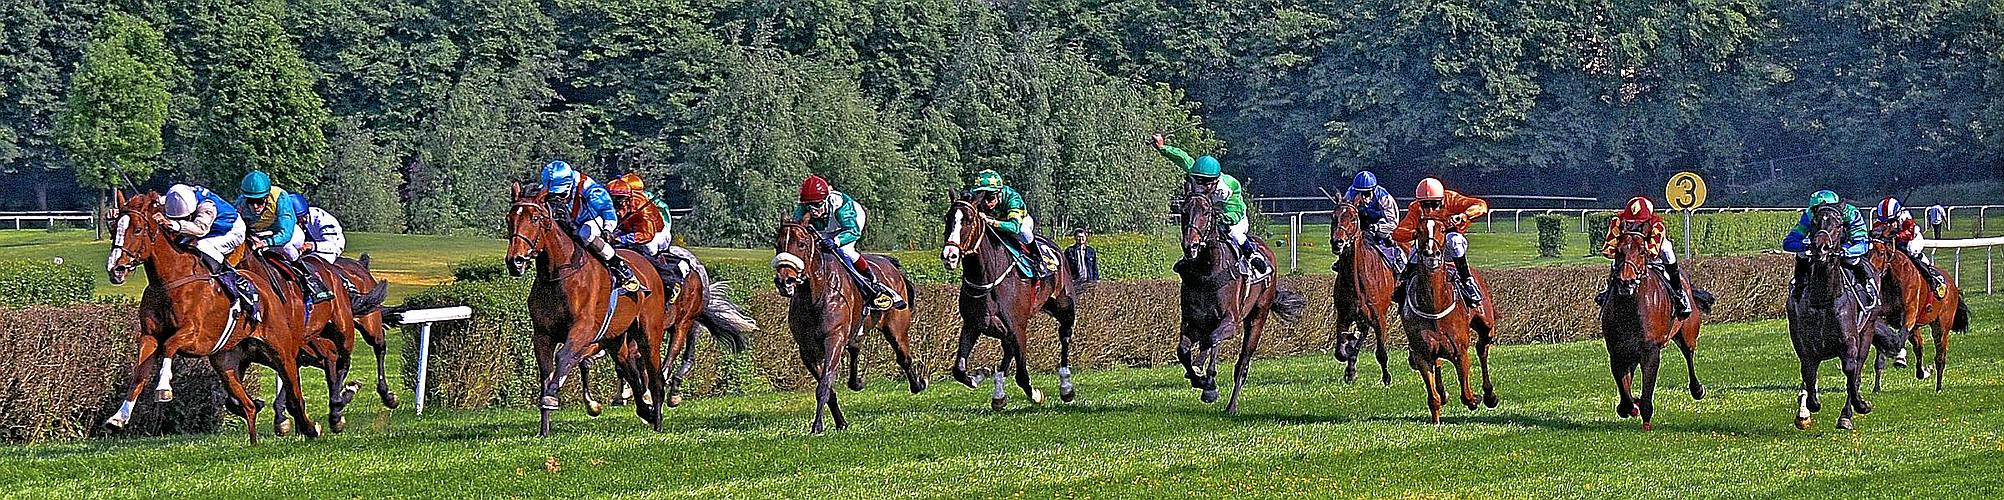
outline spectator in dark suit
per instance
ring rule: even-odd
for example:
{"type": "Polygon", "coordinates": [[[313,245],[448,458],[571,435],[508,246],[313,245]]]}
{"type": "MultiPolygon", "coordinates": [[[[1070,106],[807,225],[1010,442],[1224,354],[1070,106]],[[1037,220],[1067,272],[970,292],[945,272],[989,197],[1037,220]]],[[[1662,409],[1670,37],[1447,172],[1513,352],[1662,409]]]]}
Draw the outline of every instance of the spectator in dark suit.
{"type": "Polygon", "coordinates": [[[1069,260],[1074,264],[1073,275],[1074,281],[1085,282],[1097,282],[1100,278],[1097,260],[1096,251],[1087,244],[1088,231],[1082,227],[1074,231],[1074,244],[1066,249],[1066,254],[1069,260]]]}

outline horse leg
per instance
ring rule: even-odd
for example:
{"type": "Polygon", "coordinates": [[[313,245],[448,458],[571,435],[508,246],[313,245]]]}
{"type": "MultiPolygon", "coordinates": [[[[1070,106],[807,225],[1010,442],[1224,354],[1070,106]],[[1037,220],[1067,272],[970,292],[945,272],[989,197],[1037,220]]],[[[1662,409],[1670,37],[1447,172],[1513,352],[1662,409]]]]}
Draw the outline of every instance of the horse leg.
{"type": "Polygon", "coordinates": [[[330,392],[329,399],[330,412],[328,418],[330,429],[335,433],[345,432],[345,410],[359,390],[359,385],[346,380],[350,371],[353,345],[351,339],[351,344],[338,350],[332,362],[332,369],[324,370],[330,392]]]}
{"type": "MultiPolygon", "coordinates": [[[[581,361],[577,369],[578,373],[581,398],[584,400],[586,412],[589,417],[595,418],[601,415],[603,410],[603,405],[596,400],[595,391],[591,383],[590,366],[596,357],[589,357],[581,361]]],[[[617,383],[624,387],[625,383],[625,374],[616,370],[617,383]]]]}
{"type": "Polygon", "coordinates": [[[590,337],[581,330],[587,327],[582,324],[574,324],[566,336],[563,343],[555,343],[555,351],[552,356],[551,371],[544,377],[538,404],[543,423],[543,431],[538,437],[547,437],[551,427],[551,419],[555,411],[561,407],[559,397],[561,387],[572,371],[578,367],[591,352],[591,342],[584,340],[590,337]]]}
{"type": "Polygon", "coordinates": [[[1871,404],[1863,398],[1861,390],[1861,378],[1864,361],[1861,356],[1853,356],[1843,361],[1846,378],[1847,400],[1847,406],[1858,415],[1869,414],[1872,410],[1871,404]]]}
{"type": "Polygon", "coordinates": [[[968,370],[969,357],[980,335],[979,327],[977,322],[964,322],[962,327],[954,360],[951,369],[951,374],[956,381],[971,389],[976,388],[974,380],[968,370]]]}
{"type": "Polygon", "coordinates": [[[1470,382],[1471,368],[1472,363],[1467,351],[1458,348],[1453,360],[1456,368],[1459,383],[1461,390],[1461,401],[1470,411],[1478,409],[1480,405],[1473,391],[1473,387],[1470,382]]]}
{"type": "Polygon", "coordinates": [[[275,377],[272,400],[274,421],[273,430],[275,437],[283,437],[289,435],[292,429],[292,425],[288,418],[289,402],[283,396],[286,392],[287,388],[283,377],[275,377]]]}
{"type": "Polygon", "coordinates": [[[375,356],[377,381],[376,390],[382,403],[386,408],[395,409],[400,405],[398,399],[392,391],[387,379],[386,357],[387,343],[379,325],[378,329],[362,328],[363,339],[372,349],[375,356]]]}
{"type": "Polygon", "coordinates": [[[1662,345],[1652,345],[1647,347],[1647,351],[1641,365],[1642,377],[1641,397],[1639,403],[1640,414],[1643,422],[1642,427],[1645,432],[1653,429],[1653,418],[1654,410],[1653,405],[1657,378],[1659,371],[1662,345]]]}
{"type": "Polygon", "coordinates": [[[832,355],[825,361],[820,389],[827,399],[827,408],[833,419],[835,430],[842,431],[848,429],[848,423],[839,405],[838,396],[834,388],[834,381],[840,369],[843,353],[850,342],[846,331],[825,337],[828,344],[824,349],[832,355]]]}
{"type": "Polygon", "coordinates": [[[162,351],[160,356],[158,382],[156,389],[156,402],[171,402],[175,396],[172,388],[173,370],[172,366],[173,357],[162,351]]]}
{"type": "Polygon", "coordinates": [[[1384,317],[1378,317],[1373,322],[1373,328],[1376,339],[1376,358],[1381,367],[1381,386],[1390,387],[1392,383],[1389,367],[1387,328],[1384,317]]]}
{"type": "Polygon", "coordinates": [[[1076,304],[1068,299],[1055,307],[1051,308],[1050,313],[1057,322],[1058,326],[1059,349],[1059,360],[1057,372],[1059,378],[1060,398],[1062,402],[1073,402],[1076,398],[1075,387],[1071,379],[1072,375],[1070,356],[1073,347],[1072,340],[1076,319],[1076,304]]]}
{"type": "Polygon", "coordinates": [[[1425,359],[1428,355],[1424,353],[1422,347],[1415,347],[1409,351],[1409,362],[1412,368],[1420,374],[1427,397],[1427,404],[1429,409],[1431,424],[1440,425],[1440,411],[1443,403],[1439,395],[1437,388],[1440,382],[1432,361],[1425,359]]]}
{"type": "Polygon", "coordinates": [[[1874,348],[1873,362],[1874,374],[1872,389],[1873,393],[1881,392],[1882,384],[1881,385],[1882,374],[1888,356],[1883,350],[1874,348]]]}
{"type": "Polygon", "coordinates": [[[171,351],[164,352],[160,349],[159,341],[154,337],[143,332],[138,337],[138,359],[132,367],[132,384],[127,398],[121,403],[117,412],[103,423],[108,428],[115,430],[122,429],[129,423],[135,405],[148,382],[148,378],[165,359],[171,355],[171,351]]]}
{"type": "Polygon", "coordinates": [[[1006,383],[1012,358],[1009,351],[1005,346],[1002,350],[1001,359],[993,376],[993,389],[991,397],[991,408],[996,411],[1001,411],[1007,407],[1006,383]]]}
{"type": "Polygon", "coordinates": [[[242,354],[235,352],[231,352],[208,357],[213,370],[220,379],[233,404],[233,408],[244,420],[251,445],[255,445],[257,441],[256,419],[259,406],[240,381],[241,370],[244,365],[241,360],[242,354]]]}
{"type": "Polygon", "coordinates": [[[1241,336],[1241,348],[1234,369],[1233,390],[1228,401],[1225,411],[1227,415],[1236,415],[1241,392],[1249,373],[1250,364],[1257,349],[1258,342],[1262,334],[1266,316],[1266,311],[1255,312],[1254,318],[1246,322],[1245,330],[1241,336]]]}
{"type": "Polygon", "coordinates": [[[798,341],[801,360],[804,366],[815,381],[815,416],[810,426],[810,432],[814,434],[821,434],[826,430],[823,421],[828,399],[828,395],[831,391],[832,382],[824,377],[822,359],[830,353],[823,352],[823,344],[804,341],[798,341]]]}
{"type": "Polygon", "coordinates": [[[298,350],[281,350],[275,355],[280,386],[283,394],[275,394],[274,399],[284,399],[286,413],[298,421],[301,435],[309,439],[317,438],[321,434],[318,426],[311,421],[306,412],[303,389],[300,385],[298,355],[298,350]]]}
{"type": "Polygon", "coordinates": [[[695,362],[696,331],[693,325],[684,329],[685,333],[680,350],[680,361],[674,376],[670,380],[671,394],[670,407],[678,406],[683,401],[680,389],[681,384],[693,369],[695,362]]]}
{"type": "Polygon", "coordinates": [[[1214,331],[1209,342],[1201,348],[1200,361],[1203,367],[1203,373],[1202,377],[1203,383],[1201,399],[1206,404],[1214,403],[1219,397],[1216,380],[1218,374],[1216,365],[1217,361],[1218,347],[1216,343],[1219,338],[1214,331]]]}
{"type": "MultiPolygon", "coordinates": [[[[538,382],[550,379],[555,371],[554,339],[539,328],[532,335],[532,348],[536,359],[538,374],[538,382]]],[[[548,436],[551,431],[550,409],[541,412],[538,435],[539,437],[548,436]]]]}
{"type": "Polygon", "coordinates": [[[887,342],[892,347],[896,360],[908,382],[912,393],[917,394],[926,389],[929,381],[924,375],[913,355],[908,334],[909,321],[887,320],[881,330],[887,342]]]}
{"type": "Polygon", "coordinates": [[[1697,341],[1696,326],[1689,326],[1686,334],[1678,336],[1674,339],[1681,352],[1687,364],[1688,388],[1694,400],[1703,400],[1707,392],[1695,372],[1695,345],[1697,341]]]}
{"type": "Polygon", "coordinates": [[[652,330],[640,320],[627,330],[628,339],[638,339],[628,345],[633,348],[623,356],[623,364],[628,364],[633,372],[633,384],[637,386],[645,385],[651,394],[640,415],[653,431],[660,432],[664,405],[677,405],[680,401],[663,366],[664,359],[661,342],[650,342],[646,332],[652,330]]]}
{"type": "Polygon", "coordinates": [[[1488,361],[1490,350],[1494,343],[1494,338],[1487,329],[1477,329],[1476,349],[1481,368],[1483,397],[1482,401],[1484,406],[1492,409],[1498,406],[1499,400],[1493,388],[1490,366],[1488,361]]]}
{"type": "MultiPolygon", "coordinates": [[[[1017,384],[1026,394],[1033,405],[1042,405],[1045,401],[1045,395],[1039,390],[1032,387],[1025,350],[1027,334],[1018,329],[1013,335],[1005,338],[1010,340],[1004,343],[1004,348],[1014,360],[1014,374],[1017,384]]],[[[998,378],[1004,374],[998,373],[998,378]]]]}
{"type": "Polygon", "coordinates": [[[851,391],[860,391],[866,389],[866,383],[859,371],[860,345],[860,338],[855,341],[847,342],[846,350],[849,363],[847,386],[851,391]]]}
{"type": "Polygon", "coordinates": [[[1178,340],[1177,353],[1179,362],[1185,369],[1185,376],[1191,383],[1193,389],[1202,389],[1201,379],[1196,370],[1196,365],[1193,361],[1192,354],[1192,343],[1191,338],[1187,335],[1180,335],[1178,340]]]}
{"type": "Polygon", "coordinates": [[[1344,384],[1353,384],[1357,378],[1358,372],[1356,368],[1362,346],[1363,332],[1363,322],[1350,319],[1347,313],[1338,309],[1335,325],[1338,335],[1335,357],[1345,364],[1343,379],[1344,384]],[[1349,330],[1354,327],[1359,331],[1354,334],[1349,330]]]}
{"type": "Polygon", "coordinates": [[[1952,316],[1956,313],[1954,309],[1943,313],[1949,315],[1949,319],[1938,319],[1936,323],[1932,324],[1931,328],[1936,340],[1935,345],[1936,351],[1934,365],[1935,388],[1937,393],[1943,392],[1943,380],[1945,376],[1945,366],[1949,340],[1949,325],[1954,321],[1952,316]]]}
{"type": "Polygon", "coordinates": [[[1817,391],[1817,371],[1819,362],[1804,358],[1800,360],[1802,384],[1798,397],[1799,406],[1795,424],[1798,429],[1807,429],[1814,423],[1812,414],[1820,411],[1821,406],[1817,391]]]}
{"type": "Polygon", "coordinates": [[[1620,397],[1614,410],[1619,417],[1624,419],[1633,417],[1637,409],[1632,389],[1633,375],[1635,364],[1625,357],[1617,355],[1611,355],[1610,366],[1614,380],[1620,397]]]}
{"type": "Polygon", "coordinates": [[[684,319],[667,328],[667,333],[660,344],[649,342],[647,350],[651,359],[644,364],[655,367],[657,374],[646,375],[645,381],[659,378],[663,381],[662,387],[657,390],[665,392],[665,403],[667,408],[679,407],[684,401],[681,385],[686,375],[685,369],[693,367],[694,339],[694,331],[695,323],[693,319],[684,319]],[[672,375],[662,375],[668,372],[662,364],[670,360],[675,362],[675,370],[672,375]]]}

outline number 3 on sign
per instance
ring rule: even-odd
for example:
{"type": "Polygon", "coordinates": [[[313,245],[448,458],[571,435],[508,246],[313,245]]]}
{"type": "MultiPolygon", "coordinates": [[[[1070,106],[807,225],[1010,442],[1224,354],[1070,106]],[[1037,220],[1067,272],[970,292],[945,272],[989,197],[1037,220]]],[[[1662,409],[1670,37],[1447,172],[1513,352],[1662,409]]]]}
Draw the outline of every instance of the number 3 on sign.
{"type": "Polygon", "coordinates": [[[1678,210],[1688,210],[1701,207],[1706,199],[1706,185],[1702,178],[1694,172],[1686,171],[1672,175],[1666,187],[1666,200],[1669,207],[1678,210]]]}

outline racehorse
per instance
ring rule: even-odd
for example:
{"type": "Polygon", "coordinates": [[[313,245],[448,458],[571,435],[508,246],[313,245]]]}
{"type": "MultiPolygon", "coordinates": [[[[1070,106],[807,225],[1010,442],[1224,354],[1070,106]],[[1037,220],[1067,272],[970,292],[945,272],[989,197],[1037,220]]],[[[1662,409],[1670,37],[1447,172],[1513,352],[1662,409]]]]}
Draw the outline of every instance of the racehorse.
{"type": "Polygon", "coordinates": [[[1704,313],[1709,314],[1714,298],[1709,292],[1690,286],[1686,277],[1683,288],[1674,291],[1669,288],[1661,267],[1650,266],[1648,258],[1658,252],[1648,235],[1639,230],[1624,229],[1618,237],[1609,285],[1612,292],[1602,306],[1601,325],[1615,382],[1620,394],[1615,413],[1623,419],[1640,414],[1644,431],[1653,429],[1654,399],[1658,370],[1664,345],[1674,340],[1686,360],[1689,392],[1694,399],[1703,400],[1706,391],[1695,373],[1694,353],[1704,313]],[[1672,293],[1686,293],[1697,310],[1695,314],[1679,319],[1672,304],[1672,293]],[[1639,366],[1642,373],[1642,397],[1636,398],[1632,390],[1634,373],[1639,366]]]}
{"type": "MultiPolygon", "coordinates": [[[[1225,410],[1227,414],[1237,414],[1239,398],[1269,314],[1291,321],[1297,319],[1307,299],[1297,291],[1281,290],[1273,273],[1255,277],[1240,268],[1237,246],[1222,230],[1219,210],[1209,194],[1193,192],[1185,197],[1181,212],[1184,256],[1174,267],[1182,281],[1180,294],[1181,320],[1177,355],[1193,388],[1200,389],[1204,403],[1213,403],[1218,399],[1216,362],[1218,345],[1236,336],[1241,338],[1239,354],[1234,371],[1233,390],[1225,410]]],[[[1261,244],[1258,249],[1269,262],[1274,262],[1271,251],[1261,244]]]]}
{"type": "MultiPolygon", "coordinates": [[[[541,415],[539,437],[551,434],[553,412],[561,406],[557,395],[572,369],[602,349],[612,349],[621,379],[637,388],[636,414],[659,432],[663,400],[668,392],[662,364],[663,335],[668,326],[668,312],[658,274],[635,273],[645,290],[634,293],[615,293],[614,281],[608,268],[586,255],[587,250],[573,239],[567,222],[557,220],[546,205],[544,192],[524,192],[519,185],[512,187],[514,201],[508,216],[511,233],[506,261],[511,275],[522,276],[533,261],[537,278],[527,296],[542,391],[538,401],[541,415]]],[[[635,269],[647,269],[647,259],[632,250],[619,250],[617,255],[635,269]]]]}
{"type": "Polygon", "coordinates": [[[1790,338],[1800,363],[1802,385],[1798,395],[1799,406],[1795,424],[1798,429],[1806,429],[1813,424],[1812,414],[1822,409],[1817,387],[1817,371],[1822,361],[1839,357],[1846,379],[1847,396],[1837,428],[1853,430],[1852,416],[1871,413],[1872,407],[1862,396],[1860,389],[1861,370],[1874,334],[1872,325],[1877,313],[1873,308],[1866,307],[1857,291],[1852,288],[1852,274],[1843,263],[1847,225],[1843,214],[1836,206],[1824,205],[1814,209],[1812,226],[1815,231],[1802,257],[1810,260],[1808,272],[1799,278],[1800,293],[1793,293],[1787,306],[1790,338]]]}
{"type": "Polygon", "coordinates": [[[394,409],[400,405],[387,380],[386,355],[387,342],[382,303],[387,296],[388,282],[375,279],[370,269],[370,256],[364,252],[358,260],[345,257],[338,257],[332,266],[344,282],[355,284],[357,294],[353,309],[355,325],[362,338],[373,349],[377,367],[376,390],[383,405],[387,408],[394,409]]]}
{"type": "Polygon", "coordinates": [[[227,409],[245,419],[250,442],[257,443],[256,416],[263,403],[252,398],[239,379],[250,363],[264,364],[276,371],[282,388],[280,392],[292,417],[300,422],[301,433],[309,439],[320,436],[319,428],[307,417],[298,372],[299,356],[307,341],[302,334],[300,298],[295,287],[277,286],[275,268],[261,259],[245,259],[238,274],[255,288],[263,308],[261,318],[252,318],[247,308],[236,306],[202,262],[195,250],[173,242],[176,238],[152,220],[162,212],[162,196],[151,192],[128,198],[115,189],[114,200],[119,209],[113,220],[113,244],[106,264],[110,283],[123,284],[132,270],[144,266],[149,283],[139,302],[138,358],[132,367],[132,387],[117,412],[104,423],[115,430],[128,424],[134,406],[160,362],[178,356],[207,358],[229,394],[227,409]]]}
{"type": "MultiPolygon", "coordinates": [[[[954,379],[971,388],[975,386],[967,368],[968,357],[980,336],[994,337],[1001,342],[1002,359],[996,372],[992,408],[998,411],[1006,407],[1005,381],[1013,363],[1017,384],[1035,404],[1043,404],[1044,394],[1032,387],[1025,354],[1029,324],[1039,311],[1049,314],[1058,323],[1060,395],[1062,401],[1069,402],[1075,400],[1075,389],[1071,381],[1070,359],[1077,303],[1070,262],[1062,262],[1056,274],[1035,278],[1025,277],[1018,270],[1017,260],[1005,245],[1011,245],[1013,237],[998,232],[990,224],[991,219],[968,200],[954,200],[946,214],[941,259],[945,269],[962,269],[962,283],[958,307],[962,327],[952,371],[954,379]]],[[[1032,259],[1040,259],[1040,249],[1025,249],[1032,259]]],[[[1038,245],[1049,244],[1040,239],[1038,245]]]]}
{"type": "MultiPolygon", "coordinates": [[[[1936,392],[1942,391],[1949,336],[1950,331],[1966,332],[1969,326],[1969,309],[1953,279],[1948,279],[1943,296],[1936,298],[1929,283],[1921,274],[1911,259],[1892,245],[1883,241],[1875,241],[1866,257],[1874,268],[1882,270],[1881,283],[1881,318],[1887,325],[1908,337],[1916,357],[1914,361],[1917,379],[1924,380],[1934,375],[1936,392]],[[1935,340],[1936,355],[1933,375],[1925,366],[1924,338],[1920,333],[1920,326],[1931,327],[1935,340]]],[[[1880,380],[1886,354],[1882,350],[1874,359],[1874,393],[1880,389],[1880,380]]]]}
{"type": "MultiPolygon", "coordinates": [[[[346,426],[344,411],[359,389],[359,385],[348,381],[357,330],[363,331],[365,338],[373,337],[372,346],[384,346],[380,307],[387,292],[386,284],[376,283],[368,273],[367,265],[358,261],[349,261],[355,263],[361,277],[371,283],[370,291],[356,296],[347,295],[345,287],[327,300],[310,303],[304,315],[303,329],[307,342],[300,359],[301,365],[318,367],[323,371],[328,385],[329,404],[328,425],[333,432],[342,433],[346,426]],[[373,331],[368,328],[371,321],[375,327],[373,331]]],[[[316,257],[302,257],[302,262],[323,283],[331,285],[347,282],[349,271],[327,263],[316,257]]],[[[281,436],[289,432],[291,426],[286,417],[286,402],[280,399],[275,402],[274,433],[281,436]]],[[[389,394],[382,370],[382,347],[378,347],[378,394],[389,394]]],[[[291,288],[300,286],[295,279],[285,279],[275,285],[291,288]]],[[[394,407],[394,396],[384,399],[386,406],[394,407]]],[[[269,264],[284,271],[283,264],[274,260],[269,264]]],[[[280,257],[260,255],[259,258],[276,259],[280,257]]]]}
{"type": "MultiPolygon", "coordinates": [[[[1445,234],[1439,221],[1427,220],[1422,223],[1424,232],[1415,244],[1416,265],[1422,267],[1405,284],[1405,300],[1400,304],[1402,325],[1407,334],[1410,366],[1419,372],[1425,384],[1432,423],[1439,425],[1441,410],[1447,398],[1439,360],[1451,361],[1458,370],[1462,403],[1472,411],[1478,407],[1469,382],[1470,370],[1467,352],[1472,335],[1482,370],[1483,405],[1493,409],[1499,404],[1491,382],[1488,358],[1490,346],[1494,343],[1494,327],[1497,317],[1493,300],[1483,301],[1479,309],[1464,306],[1460,288],[1447,268],[1444,256],[1445,234]]],[[[1491,296],[1485,279],[1477,272],[1476,278],[1484,296],[1491,296]]]]}
{"type": "MultiPolygon", "coordinates": [[[[706,268],[694,255],[679,247],[671,247],[667,252],[673,252],[689,266],[680,293],[673,301],[667,304],[671,335],[667,337],[666,360],[677,360],[677,367],[666,374],[668,395],[666,406],[672,408],[679,406],[685,399],[680,389],[683,381],[694,366],[696,337],[694,326],[700,325],[714,336],[715,340],[734,353],[744,352],[748,345],[747,335],[758,330],[755,319],[729,299],[730,282],[714,281],[706,268]]],[[[597,416],[602,412],[602,405],[596,401],[589,385],[588,359],[578,366],[582,392],[588,415],[597,416]]],[[[631,388],[622,384],[622,394],[613,404],[623,404],[631,388]]],[[[658,266],[659,273],[671,272],[658,266]]]]}
{"type": "MultiPolygon", "coordinates": [[[[881,310],[870,307],[869,292],[860,288],[838,254],[821,249],[820,237],[805,221],[781,222],[774,238],[775,255],[770,264],[775,271],[774,284],[778,293],[789,299],[788,322],[804,365],[816,381],[816,414],[810,430],[817,434],[825,432],[824,413],[832,414],[836,431],[849,427],[833,388],[845,350],[850,361],[847,386],[856,392],[866,387],[856,365],[864,330],[880,330],[892,348],[913,395],[922,392],[929,384],[920,365],[912,354],[908,333],[914,316],[910,308],[881,310]]],[[[916,290],[896,260],[884,255],[864,255],[875,276],[891,289],[902,289],[907,300],[916,301],[916,290]]]]}
{"type": "Polygon", "coordinates": [[[1392,294],[1398,283],[1398,276],[1380,254],[1364,237],[1359,218],[1359,207],[1351,201],[1339,202],[1331,214],[1330,248],[1336,260],[1331,267],[1335,274],[1333,292],[1336,331],[1342,332],[1336,351],[1336,357],[1346,363],[1344,378],[1346,383],[1354,382],[1358,373],[1356,367],[1364,337],[1374,335],[1376,339],[1376,357],[1381,366],[1381,385],[1390,386],[1391,378],[1388,364],[1387,337],[1392,294]],[[1354,324],[1358,335],[1352,336],[1348,333],[1354,324]]]}

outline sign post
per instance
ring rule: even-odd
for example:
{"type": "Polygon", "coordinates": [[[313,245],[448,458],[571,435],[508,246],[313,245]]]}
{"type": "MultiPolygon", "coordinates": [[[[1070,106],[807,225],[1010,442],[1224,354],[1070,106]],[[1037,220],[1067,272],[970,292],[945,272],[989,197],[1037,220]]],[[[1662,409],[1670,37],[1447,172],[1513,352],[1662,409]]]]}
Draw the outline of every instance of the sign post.
{"type": "Polygon", "coordinates": [[[1691,238],[1691,218],[1693,210],[1704,205],[1707,191],[1704,180],[1695,172],[1684,171],[1673,175],[1667,184],[1665,199],[1668,207],[1683,212],[1683,242],[1685,258],[1689,260],[1694,254],[1694,243],[1691,238]]]}
{"type": "Polygon", "coordinates": [[[419,355],[417,367],[417,377],[415,391],[415,413],[421,416],[425,405],[428,377],[428,364],[430,349],[430,340],[432,323],[442,321],[461,320],[470,318],[473,310],[467,306],[452,306],[437,308],[406,310],[394,313],[388,322],[401,325],[419,324],[419,355]]]}

